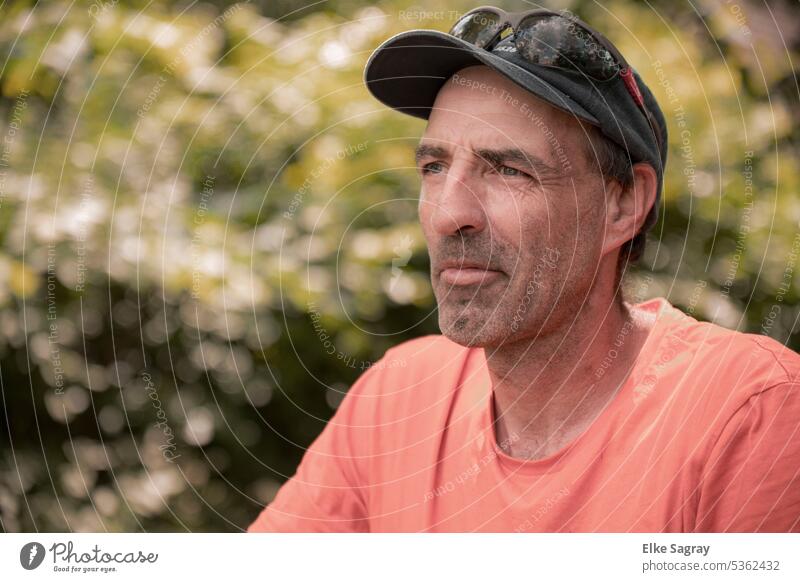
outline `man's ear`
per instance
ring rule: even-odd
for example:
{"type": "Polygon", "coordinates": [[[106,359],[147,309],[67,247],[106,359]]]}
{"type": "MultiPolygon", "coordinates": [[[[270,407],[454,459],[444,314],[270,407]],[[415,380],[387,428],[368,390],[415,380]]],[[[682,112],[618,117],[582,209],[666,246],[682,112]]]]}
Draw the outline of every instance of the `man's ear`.
{"type": "Polygon", "coordinates": [[[655,170],[650,164],[642,162],[633,165],[633,183],[624,189],[618,185],[607,189],[606,233],[603,250],[604,255],[620,247],[635,236],[639,231],[655,201],[657,185],[657,176],[655,170]]]}

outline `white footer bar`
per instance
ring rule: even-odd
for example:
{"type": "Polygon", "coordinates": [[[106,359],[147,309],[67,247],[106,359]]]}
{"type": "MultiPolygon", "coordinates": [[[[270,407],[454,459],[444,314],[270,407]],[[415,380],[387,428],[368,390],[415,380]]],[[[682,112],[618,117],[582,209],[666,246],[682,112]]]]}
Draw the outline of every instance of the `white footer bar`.
{"type": "Polygon", "coordinates": [[[156,580],[168,580],[167,576],[179,576],[181,581],[198,580],[303,580],[331,582],[378,582],[481,581],[505,579],[519,581],[581,579],[594,580],[746,580],[800,581],[800,534],[287,534],[5,534],[0,537],[0,572],[3,580],[140,580],[154,576],[156,580]]]}

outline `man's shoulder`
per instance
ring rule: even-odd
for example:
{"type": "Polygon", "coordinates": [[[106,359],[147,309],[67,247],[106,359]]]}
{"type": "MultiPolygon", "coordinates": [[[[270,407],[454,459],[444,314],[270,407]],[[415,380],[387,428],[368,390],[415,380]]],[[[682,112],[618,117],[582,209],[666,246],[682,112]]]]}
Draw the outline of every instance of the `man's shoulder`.
{"type": "Polygon", "coordinates": [[[742,333],[738,335],[744,336],[740,341],[748,342],[748,345],[755,345],[754,351],[760,352],[762,358],[768,361],[774,362],[777,366],[781,368],[785,377],[783,381],[793,383],[800,383],[800,355],[774,339],[766,336],[748,333],[742,333]]]}
{"type": "Polygon", "coordinates": [[[784,383],[800,383],[800,355],[774,339],[763,335],[738,331],[710,322],[698,320],[663,300],[661,315],[666,318],[665,334],[668,351],[684,349],[692,355],[693,367],[703,367],[714,371],[715,376],[724,379],[735,380],[741,385],[743,379],[750,378],[752,386],[764,388],[784,383]]]}
{"type": "MultiPolygon", "coordinates": [[[[682,427],[683,443],[704,442],[711,447],[726,426],[753,407],[767,411],[776,401],[797,402],[800,397],[800,356],[777,341],[765,336],[737,331],[714,323],[698,320],[663,300],[643,303],[645,310],[657,315],[657,332],[633,391],[633,401],[645,419],[664,418],[666,422],[682,427]]],[[[787,405],[780,413],[794,415],[794,408],[787,405]]],[[[708,455],[708,448],[699,451],[701,459],[708,455]]]]}
{"type": "Polygon", "coordinates": [[[439,384],[447,376],[458,376],[466,365],[474,349],[456,343],[444,336],[431,334],[405,341],[390,348],[377,364],[381,366],[390,373],[384,375],[384,379],[393,380],[407,385],[430,384],[439,384]]]}
{"type": "Polygon", "coordinates": [[[467,352],[470,348],[461,345],[454,342],[445,336],[440,334],[431,334],[405,341],[390,348],[386,352],[387,355],[391,354],[394,358],[400,358],[420,364],[427,364],[435,362],[440,356],[457,356],[462,355],[467,352]]]}
{"type": "Polygon", "coordinates": [[[462,346],[441,335],[427,335],[405,341],[389,348],[381,358],[370,366],[359,378],[356,392],[368,397],[379,397],[381,408],[399,406],[403,403],[414,402],[416,407],[428,402],[441,401],[446,394],[453,391],[462,380],[464,370],[474,353],[475,349],[462,346]]]}

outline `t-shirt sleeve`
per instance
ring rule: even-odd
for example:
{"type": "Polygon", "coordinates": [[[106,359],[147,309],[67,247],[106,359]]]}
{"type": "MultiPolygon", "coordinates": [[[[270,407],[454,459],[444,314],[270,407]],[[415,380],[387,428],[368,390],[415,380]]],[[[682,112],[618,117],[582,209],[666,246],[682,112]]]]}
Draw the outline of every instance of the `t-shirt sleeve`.
{"type": "Polygon", "coordinates": [[[274,499],[248,528],[247,532],[368,532],[368,515],[365,501],[366,485],[364,444],[369,443],[372,419],[369,411],[373,409],[375,397],[363,393],[370,384],[380,381],[382,376],[375,365],[366,370],[351,387],[334,415],[304,455],[293,477],[283,484],[274,499]]]}
{"type": "Polygon", "coordinates": [[[750,396],[736,411],[725,425],[712,449],[702,476],[695,532],[800,532],[800,383],[782,383],[750,396]]]}

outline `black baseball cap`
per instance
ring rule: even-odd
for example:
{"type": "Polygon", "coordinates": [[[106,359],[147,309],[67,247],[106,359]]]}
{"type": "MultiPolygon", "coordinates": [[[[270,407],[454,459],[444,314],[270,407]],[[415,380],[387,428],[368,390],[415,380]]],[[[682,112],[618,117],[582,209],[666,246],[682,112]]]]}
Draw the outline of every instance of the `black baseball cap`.
{"type": "Polygon", "coordinates": [[[436,95],[449,78],[463,68],[475,65],[486,65],[553,106],[599,128],[601,132],[628,152],[633,163],[647,162],[655,169],[658,179],[656,200],[642,227],[643,232],[649,229],[657,219],[667,153],[667,130],[664,115],[653,94],[634,70],[633,75],[653,123],[658,125],[660,139],[630,93],[620,74],[607,81],[597,81],[578,72],[530,63],[518,54],[511,34],[488,51],[452,35],[434,30],[418,29],[400,33],[383,42],[370,56],[364,69],[364,81],[371,94],[382,103],[405,114],[428,120],[436,95]]]}

